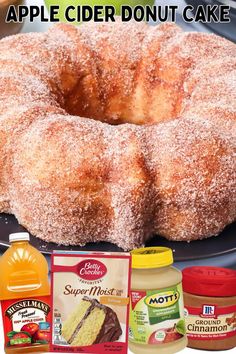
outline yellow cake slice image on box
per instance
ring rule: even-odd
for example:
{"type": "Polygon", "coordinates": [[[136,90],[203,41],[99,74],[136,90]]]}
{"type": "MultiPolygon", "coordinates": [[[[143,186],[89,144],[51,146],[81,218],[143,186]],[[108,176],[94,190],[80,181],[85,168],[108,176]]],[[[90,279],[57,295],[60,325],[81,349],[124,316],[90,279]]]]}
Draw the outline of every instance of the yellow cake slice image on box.
{"type": "Polygon", "coordinates": [[[122,330],[117,316],[115,312],[109,307],[100,303],[100,302],[95,299],[92,299],[88,297],[83,297],[74,312],[71,313],[63,324],[62,327],[62,337],[66,340],[68,344],[75,346],[87,346],[100,343],[117,341],[120,337],[122,333],[122,330]]]}

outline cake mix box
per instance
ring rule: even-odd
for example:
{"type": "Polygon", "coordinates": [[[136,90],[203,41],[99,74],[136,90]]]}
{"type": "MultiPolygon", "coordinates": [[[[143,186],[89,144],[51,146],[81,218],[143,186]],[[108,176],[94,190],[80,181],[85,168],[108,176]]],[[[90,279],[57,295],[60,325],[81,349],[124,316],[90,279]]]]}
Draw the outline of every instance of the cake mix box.
{"type": "Polygon", "coordinates": [[[58,251],[53,253],[52,258],[52,331],[51,352],[74,353],[94,353],[98,354],[109,353],[127,353],[128,349],[128,326],[131,259],[128,253],[77,252],[68,252],[58,251]]]}

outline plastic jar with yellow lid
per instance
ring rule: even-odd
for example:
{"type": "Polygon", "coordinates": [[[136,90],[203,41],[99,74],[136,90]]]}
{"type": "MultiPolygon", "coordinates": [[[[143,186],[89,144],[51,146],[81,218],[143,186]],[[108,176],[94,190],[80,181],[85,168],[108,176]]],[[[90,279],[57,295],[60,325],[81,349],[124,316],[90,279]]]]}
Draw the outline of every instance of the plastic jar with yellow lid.
{"type": "Polygon", "coordinates": [[[175,353],[185,348],[187,344],[187,340],[185,327],[182,282],[182,273],[172,266],[173,262],[173,254],[171,249],[163,247],[150,247],[132,251],[131,301],[130,306],[129,343],[129,349],[136,354],[170,354],[175,353]]]}

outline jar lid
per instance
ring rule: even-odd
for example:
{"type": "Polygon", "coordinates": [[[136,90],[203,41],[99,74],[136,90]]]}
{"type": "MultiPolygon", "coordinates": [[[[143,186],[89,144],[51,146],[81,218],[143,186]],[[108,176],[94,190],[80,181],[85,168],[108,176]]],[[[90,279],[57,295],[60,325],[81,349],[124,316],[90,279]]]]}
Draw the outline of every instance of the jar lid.
{"type": "Polygon", "coordinates": [[[30,236],[29,233],[25,232],[19,232],[17,233],[13,233],[9,235],[9,242],[13,242],[20,241],[28,241],[30,240],[30,236]]]}
{"type": "Polygon", "coordinates": [[[167,266],[173,264],[173,254],[171,249],[170,248],[162,247],[148,247],[146,248],[142,248],[134,250],[131,252],[132,258],[132,268],[139,269],[155,268],[159,268],[167,266]]]}
{"type": "Polygon", "coordinates": [[[225,297],[236,296],[236,271],[228,269],[216,267],[194,266],[193,267],[185,268],[183,271],[183,288],[185,292],[192,294],[201,296],[218,297],[225,297]]]}

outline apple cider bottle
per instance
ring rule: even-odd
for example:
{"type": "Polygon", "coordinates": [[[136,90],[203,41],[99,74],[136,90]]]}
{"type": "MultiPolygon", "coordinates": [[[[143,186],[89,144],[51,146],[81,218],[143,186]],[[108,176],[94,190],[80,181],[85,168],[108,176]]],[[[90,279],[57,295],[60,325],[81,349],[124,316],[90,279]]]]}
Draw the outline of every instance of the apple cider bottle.
{"type": "Polygon", "coordinates": [[[48,267],[47,262],[43,255],[36,249],[29,244],[29,233],[17,233],[9,235],[9,240],[11,244],[10,248],[6,251],[0,259],[0,296],[2,311],[5,341],[5,352],[8,354],[29,353],[38,352],[40,353],[49,351],[50,331],[50,290],[48,278],[48,267]]]}

